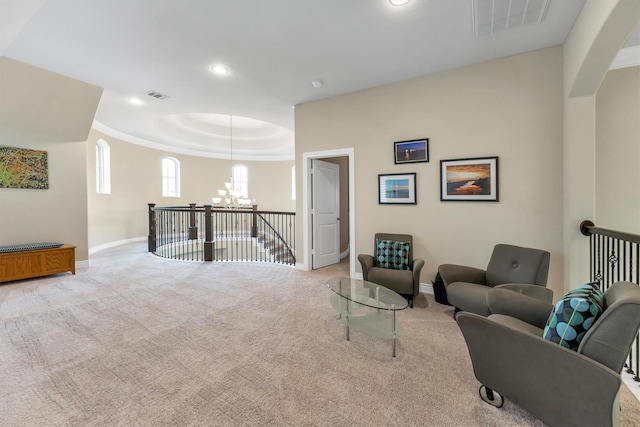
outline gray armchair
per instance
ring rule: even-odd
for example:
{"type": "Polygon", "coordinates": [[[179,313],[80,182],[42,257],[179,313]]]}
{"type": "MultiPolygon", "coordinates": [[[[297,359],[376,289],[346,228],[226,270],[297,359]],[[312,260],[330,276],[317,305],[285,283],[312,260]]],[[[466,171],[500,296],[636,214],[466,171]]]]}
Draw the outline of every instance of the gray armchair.
{"type": "Polygon", "coordinates": [[[361,264],[363,276],[364,280],[380,285],[392,290],[408,299],[409,306],[413,308],[413,297],[419,294],[420,272],[424,265],[424,260],[420,259],[413,259],[413,251],[412,236],[404,234],[375,233],[375,242],[384,240],[409,243],[408,261],[409,260],[408,270],[402,270],[380,267],[376,261],[375,255],[377,250],[376,245],[374,245],[374,255],[360,254],[357,258],[361,264]]]}
{"type": "Polygon", "coordinates": [[[480,395],[485,401],[499,407],[494,392],[507,399],[528,410],[550,426],[610,426],[618,424],[620,408],[618,394],[621,383],[620,373],[640,326],[640,286],[629,282],[617,282],[604,292],[604,311],[584,336],[577,350],[573,351],[554,342],[542,338],[544,326],[553,306],[537,299],[502,289],[492,289],[488,296],[489,306],[493,314],[488,317],[466,312],[457,312],[456,319],[468,346],[475,376],[481,384],[480,395]]]}
{"type": "Polygon", "coordinates": [[[438,272],[445,286],[448,301],[459,311],[467,311],[486,316],[490,314],[486,300],[487,293],[494,287],[499,286],[527,295],[532,296],[544,301],[551,302],[553,297],[553,292],[546,287],[550,258],[549,252],[542,250],[505,244],[496,244],[486,270],[466,266],[450,264],[443,264],[438,267],[438,272]]]}

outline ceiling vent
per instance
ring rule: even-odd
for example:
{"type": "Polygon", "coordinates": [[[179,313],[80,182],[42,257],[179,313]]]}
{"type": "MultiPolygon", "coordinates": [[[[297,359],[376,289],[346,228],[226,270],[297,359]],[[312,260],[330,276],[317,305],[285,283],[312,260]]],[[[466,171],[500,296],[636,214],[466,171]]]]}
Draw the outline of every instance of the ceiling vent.
{"type": "Polygon", "coordinates": [[[162,94],[158,92],[152,91],[150,91],[145,94],[147,95],[157,99],[165,99],[169,98],[169,96],[162,94]]]}
{"type": "Polygon", "coordinates": [[[474,39],[490,36],[496,33],[511,30],[525,26],[540,23],[545,19],[549,4],[551,0],[472,0],[472,21],[474,39]]]}

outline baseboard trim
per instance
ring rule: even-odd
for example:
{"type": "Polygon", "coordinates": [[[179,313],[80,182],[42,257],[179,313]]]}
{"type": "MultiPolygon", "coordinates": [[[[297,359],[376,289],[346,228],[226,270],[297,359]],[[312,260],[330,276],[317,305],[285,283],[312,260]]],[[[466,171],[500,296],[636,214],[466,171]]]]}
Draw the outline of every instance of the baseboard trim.
{"type": "Polygon", "coordinates": [[[431,284],[424,283],[420,283],[420,288],[419,286],[420,293],[428,294],[430,295],[434,295],[433,285],[431,284]]]}
{"type": "Polygon", "coordinates": [[[85,268],[91,267],[90,266],[90,260],[83,260],[81,261],[76,261],[75,265],[76,267],[76,269],[85,268]]]}
{"type": "MultiPolygon", "coordinates": [[[[432,284],[422,283],[420,283],[419,288],[419,292],[425,294],[434,295],[433,286],[432,284]]],[[[363,280],[363,276],[361,272],[356,272],[355,277],[356,279],[363,280]]]]}
{"type": "Polygon", "coordinates": [[[89,248],[89,255],[91,255],[102,250],[107,249],[121,245],[125,244],[130,243],[145,241],[149,238],[145,236],[143,237],[139,237],[115,241],[100,245],[89,248]]]}

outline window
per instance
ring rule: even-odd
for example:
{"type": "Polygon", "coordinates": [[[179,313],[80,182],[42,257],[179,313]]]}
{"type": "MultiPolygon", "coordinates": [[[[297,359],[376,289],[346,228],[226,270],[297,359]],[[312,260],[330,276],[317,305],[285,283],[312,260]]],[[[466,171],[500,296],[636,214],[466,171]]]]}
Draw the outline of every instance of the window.
{"type": "Polygon", "coordinates": [[[110,183],[110,148],[106,141],[99,139],[96,143],[96,192],[99,194],[111,194],[110,183]]]}
{"type": "Polygon", "coordinates": [[[177,159],[170,157],[162,158],[162,175],[163,197],[180,197],[180,163],[177,159]]]}
{"type": "Polygon", "coordinates": [[[248,170],[246,166],[241,164],[237,164],[232,167],[232,186],[235,191],[238,191],[238,196],[241,197],[248,198],[248,170]]]}
{"type": "Polygon", "coordinates": [[[295,164],[291,169],[291,178],[292,196],[292,200],[296,200],[296,190],[295,171],[295,164]]]}

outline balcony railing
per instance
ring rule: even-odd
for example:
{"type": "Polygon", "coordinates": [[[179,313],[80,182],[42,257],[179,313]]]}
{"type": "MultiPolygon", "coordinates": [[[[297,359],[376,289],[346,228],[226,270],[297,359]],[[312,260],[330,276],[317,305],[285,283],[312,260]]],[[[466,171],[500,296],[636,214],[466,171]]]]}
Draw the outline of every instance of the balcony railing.
{"type": "Polygon", "coordinates": [[[233,209],[215,207],[210,205],[198,206],[192,203],[188,206],[166,207],[157,207],[153,204],[149,204],[149,225],[148,250],[156,255],[173,259],[197,261],[262,261],[295,265],[295,214],[286,212],[258,211],[257,206],[233,209]]]}
{"type": "MultiPolygon", "coordinates": [[[[587,220],[582,222],[580,229],[583,234],[590,237],[590,279],[599,283],[601,290],[605,290],[617,281],[627,281],[640,284],[640,235],[596,227],[593,222],[587,220]]],[[[640,363],[640,338],[636,336],[626,364],[626,372],[634,376],[634,380],[640,381],[639,371],[640,363]]]]}

